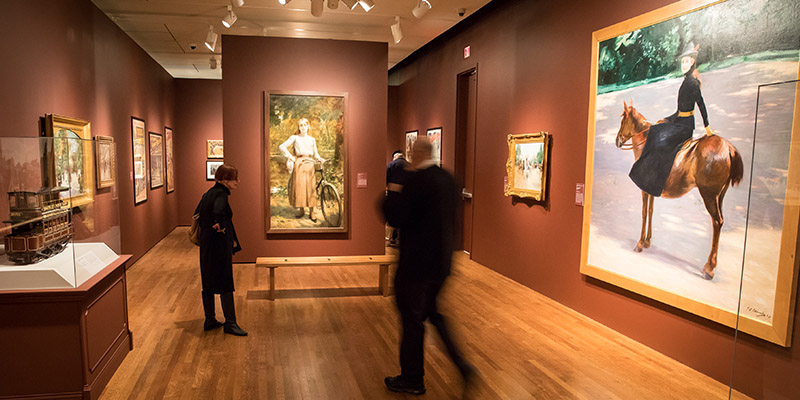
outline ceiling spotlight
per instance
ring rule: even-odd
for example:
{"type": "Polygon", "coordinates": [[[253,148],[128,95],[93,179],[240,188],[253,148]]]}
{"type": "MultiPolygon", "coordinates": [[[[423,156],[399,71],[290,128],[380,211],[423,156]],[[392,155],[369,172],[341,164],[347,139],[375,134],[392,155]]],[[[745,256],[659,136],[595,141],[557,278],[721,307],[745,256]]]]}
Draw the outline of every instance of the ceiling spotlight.
{"type": "Polygon", "coordinates": [[[369,12],[375,5],[373,0],[358,0],[359,4],[361,5],[365,12],[369,12]]]}
{"type": "Polygon", "coordinates": [[[215,56],[212,55],[209,61],[210,63],[210,69],[214,70],[215,69],[217,68],[218,64],[216,59],[215,56]]]}
{"type": "Polygon", "coordinates": [[[316,17],[320,17],[321,16],[324,9],[324,1],[322,0],[311,0],[311,12],[312,16],[316,17]]]}
{"type": "Polygon", "coordinates": [[[228,10],[224,18],[223,17],[222,23],[226,28],[230,28],[236,21],[238,18],[237,16],[232,9],[232,5],[228,5],[227,8],[228,10]]]}
{"type": "Polygon", "coordinates": [[[418,19],[422,18],[432,7],[429,1],[427,0],[418,0],[418,3],[416,7],[412,10],[412,14],[418,19]]]}
{"type": "Polygon", "coordinates": [[[214,32],[213,27],[211,24],[209,27],[209,31],[206,38],[205,44],[208,49],[213,52],[215,48],[218,36],[218,34],[214,32]]]}
{"type": "Polygon", "coordinates": [[[243,7],[244,5],[244,0],[233,0],[233,3],[238,7],[243,7]]]}
{"type": "Polygon", "coordinates": [[[290,0],[278,0],[278,2],[282,5],[286,5],[290,2],[292,1],[290,0]]]}
{"type": "Polygon", "coordinates": [[[403,39],[403,35],[400,24],[400,17],[396,15],[395,19],[395,23],[391,26],[391,30],[392,36],[394,40],[394,43],[397,44],[403,39]]]}
{"type": "Polygon", "coordinates": [[[338,7],[338,0],[327,0],[328,7],[331,9],[337,9],[338,7]]]}
{"type": "Polygon", "coordinates": [[[357,0],[340,0],[351,10],[352,10],[359,4],[357,0]]]}

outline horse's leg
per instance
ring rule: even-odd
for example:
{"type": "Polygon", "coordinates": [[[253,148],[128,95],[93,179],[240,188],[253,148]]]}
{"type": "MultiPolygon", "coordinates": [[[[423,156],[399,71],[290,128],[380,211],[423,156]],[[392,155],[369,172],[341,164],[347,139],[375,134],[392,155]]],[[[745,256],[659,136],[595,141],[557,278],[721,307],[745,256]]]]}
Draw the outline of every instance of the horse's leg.
{"type": "Polygon", "coordinates": [[[647,194],[648,200],[648,204],[647,233],[645,238],[644,247],[649,249],[652,235],[652,222],[653,212],[654,200],[654,196],[647,194]]]}
{"type": "Polygon", "coordinates": [[[640,238],[634,250],[636,252],[641,252],[644,247],[649,247],[649,239],[646,246],[645,244],[645,238],[647,237],[648,215],[651,211],[649,213],[648,206],[648,200],[649,194],[643,191],[642,192],[642,224],[641,229],[640,238]]]}
{"type": "Polygon", "coordinates": [[[714,278],[714,270],[717,265],[717,258],[721,228],[723,224],[723,220],[721,210],[721,205],[727,186],[726,184],[721,190],[715,190],[705,187],[698,186],[698,188],[707,210],[712,220],[713,234],[711,250],[706,264],[703,269],[703,277],[709,280],[714,278]]]}

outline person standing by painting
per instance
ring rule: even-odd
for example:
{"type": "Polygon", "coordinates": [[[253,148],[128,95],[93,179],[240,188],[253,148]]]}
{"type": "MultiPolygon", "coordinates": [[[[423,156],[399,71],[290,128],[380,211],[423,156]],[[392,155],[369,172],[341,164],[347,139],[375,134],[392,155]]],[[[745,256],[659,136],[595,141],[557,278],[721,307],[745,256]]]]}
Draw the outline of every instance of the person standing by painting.
{"type": "Polygon", "coordinates": [[[437,303],[439,294],[451,270],[452,256],[455,246],[456,215],[459,196],[454,178],[447,172],[436,165],[432,158],[432,146],[426,138],[420,138],[414,145],[412,151],[412,170],[405,179],[403,187],[395,183],[389,183],[389,189],[398,195],[386,197],[383,206],[384,214],[390,225],[401,228],[403,232],[395,281],[395,297],[402,324],[402,337],[400,345],[400,375],[386,377],[384,383],[390,391],[420,395],[425,393],[424,376],[424,349],[425,321],[429,320],[437,330],[446,348],[448,356],[460,371],[466,389],[475,376],[475,368],[465,360],[452,338],[444,317],[439,311],[437,303]]]}
{"type": "MultiPolygon", "coordinates": [[[[395,196],[399,194],[399,192],[394,190],[399,186],[392,185],[395,184],[401,186],[405,183],[405,178],[408,172],[409,164],[405,159],[403,151],[397,149],[392,155],[392,161],[387,166],[386,174],[387,190],[386,196],[395,196]]],[[[391,231],[389,245],[393,247],[397,246],[399,238],[399,228],[391,227],[391,231]]]]}
{"type": "Polygon", "coordinates": [[[290,204],[297,209],[296,218],[301,218],[304,214],[304,208],[308,207],[310,221],[317,222],[314,213],[314,209],[317,205],[314,174],[316,161],[321,163],[326,161],[319,154],[317,149],[316,140],[308,134],[310,125],[308,119],[303,118],[298,121],[298,131],[278,147],[287,160],[287,167],[291,172],[290,183],[288,193],[290,204]]]}
{"type": "Polygon", "coordinates": [[[714,134],[709,125],[707,110],[701,92],[701,83],[696,63],[699,47],[690,42],[685,47],[683,53],[678,57],[681,62],[681,70],[684,75],[684,79],[678,91],[677,106],[676,112],[651,126],[641,156],[632,167],[629,176],[640,189],[656,197],[660,196],[669,174],[676,155],[686,140],[691,139],[695,126],[694,110],[696,105],[702,117],[707,136],[714,134]]]}
{"type": "Polygon", "coordinates": [[[233,295],[234,287],[231,256],[242,249],[232,221],[233,213],[228,201],[231,190],[236,189],[239,183],[237,168],[224,163],[215,172],[215,185],[204,194],[194,214],[199,214],[199,247],[203,306],[205,315],[204,330],[210,330],[223,326],[226,333],[238,336],[247,336],[247,332],[237,325],[233,295]],[[219,294],[225,319],[224,325],[215,319],[215,294],[219,294]]]}

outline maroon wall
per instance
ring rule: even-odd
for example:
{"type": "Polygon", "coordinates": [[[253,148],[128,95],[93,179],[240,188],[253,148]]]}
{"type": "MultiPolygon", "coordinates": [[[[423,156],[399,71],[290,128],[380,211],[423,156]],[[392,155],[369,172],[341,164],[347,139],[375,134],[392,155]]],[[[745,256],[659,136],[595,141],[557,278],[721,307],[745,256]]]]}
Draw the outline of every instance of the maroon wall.
{"type": "MultiPolygon", "coordinates": [[[[90,121],[93,135],[114,136],[117,153],[117,186],[113,189],[102,189],[97,193],[93,207],[99,230],[106,230],[115,225],[120,225],[121,251],[138,258],[177,225],[177,194],[166,195],[165,187],[149,191],[148,201],[135,207],[133,203],[131,140],[131,115],[145,120],[147,130],[163,134],[165,126],[173,127],[174,98],[172,77],[88,0],[63,1],[59,0],[4,1],[4,11],[13,16],[1,28],[7,40],[0,41],[0,51],[7,56],[0,66],[0,118],[4,125],[1,136],[39,136],[39,117],[52,113],[90,121]]],[[[175,131],[176,138],[182,133],[175,131]]]]}
{"type": "Polygon", "coordinates": [[[223,105],[223,134],[225,142],[225,161],[240,169],[240,188],[230,196],[238,235],[244,248],[234,260],[251,263],[257,256],[268,256],[384,254],[383,221],[377,205],[383,195],[385,184],[385,158],[387,119],[387,81],[386,64],[388,50],[387,43],[230,36],[223,37],[225,52],[222,87],[223,105]],[[263,154],[264,134],[263,116],[264,112],[263,95],[265,91],[299,91],[323,93],[347,93],[345,124],[348,169],[350,221],[348,234],[321,237],[310,235],[267,237],[265,231],[263,154]],[[367,173],[368,188],[355,188],[357,173],[367,173]]]}
{"type": "MultiPolygon", "coordinates": [[[[494,0],[486,9],[390,72],[390,81],[394,86],[391,113],[390,135],[402,135],[404,131],[443,126],[443,166],[452,169],[454,158],[453,144],[455,123],[456,74],[478,66],[476,180],[474,186],[474,220],[473,259],[604,324],[727,384],[730,378],[734,342],[731,329],[579,274],[583,208],[574,205],[576,183],[584,183],[592,32],[671,3],[667,0],[619,1],[588,0],[576,2],[494,0]],[[545,131],[553,135],[549,200],[545,207],[514,203],[502,194],[507,152],[506,134],[545,131]],[[471,45],[471,58],[463,60],[463,47],[471,45]]],[[[743,334],[736,349],[735,387],[756,398],[795,398],[800,391],[800,350],[800,318],[796,316],[792,349],[786,349],[743,334]]]]}
{"type": "Polygon", "coordinates": [[[182,225],[190,225],[193,212],[203,194],[215,182],[206,180],[205,165],[207,158],[207,140],[214,139],[223,139],[222,128],[222,80],[175,79],[176,103],[180,105],[176,110],[176,124],[175,129],[182,133],[175,138],[175,148],[180,157],[176,156],[176,191],[178,195],[178,223],[182,225]]]}

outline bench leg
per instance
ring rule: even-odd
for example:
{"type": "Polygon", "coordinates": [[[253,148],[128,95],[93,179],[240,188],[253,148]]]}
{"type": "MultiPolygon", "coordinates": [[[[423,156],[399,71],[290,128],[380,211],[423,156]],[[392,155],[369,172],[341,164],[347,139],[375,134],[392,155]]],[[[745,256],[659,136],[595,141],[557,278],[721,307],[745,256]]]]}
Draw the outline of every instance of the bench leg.
{"type": "Polygon", "coordinates": [[[272,301],[276,300],[275,299],[275,280],[274,273],[275,267],[269,267],[269,295],[268,299],[272,301]]]}
{"type": "Polygon", "coordinates": [[[385,297],[389,295],[388,284],[388,280],[389,264],[381,264],[379,267],[379,293],[385,297]]]}

